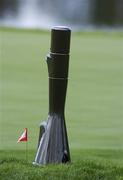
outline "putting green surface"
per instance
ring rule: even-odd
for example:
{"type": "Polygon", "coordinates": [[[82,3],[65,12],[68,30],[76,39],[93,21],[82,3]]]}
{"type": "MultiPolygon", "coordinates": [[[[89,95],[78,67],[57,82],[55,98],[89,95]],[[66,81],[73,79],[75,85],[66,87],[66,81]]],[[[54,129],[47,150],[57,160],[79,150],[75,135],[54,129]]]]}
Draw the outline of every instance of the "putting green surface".
{"type": "MultiPolygon", "coordinates": [[[[123,149],[123,33],[97,33],[73,33],[71,43],[71,53],[69,73],[69,79],[66,103],[66,111],[65,109],[67,127],[69,139],[70,149],[80,151],[83,149],[100,149],[122,151],[123,149]]],[[[17,140],[25,127],[27,127],[29,131],[29,140],[28,145],[30,150],[36,149],[37,145],[40,122],[47,119],[48,109],[48,81],[47,66],[45,60],[46,55],[49,51],[50,45],[50,32],[14,30],[0,29],[0,41],[1,45],[0,64],[0,126],[0,150],[20,150],[25,148],[25,143],[21,143],[17,144],[17,140]]]]}

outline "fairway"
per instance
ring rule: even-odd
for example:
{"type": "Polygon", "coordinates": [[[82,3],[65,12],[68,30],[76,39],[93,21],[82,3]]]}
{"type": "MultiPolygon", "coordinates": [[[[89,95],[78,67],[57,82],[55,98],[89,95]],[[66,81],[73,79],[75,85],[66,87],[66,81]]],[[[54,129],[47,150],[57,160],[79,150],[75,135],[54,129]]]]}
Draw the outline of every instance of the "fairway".
{"type": "MultiPolygon", "coordinates": [[[[90,32],[86,33],[83,32],[79,33],[72,33],[69,74],[69,79],[65,111],[67,128],[71,153],[71,158],[73,162],[86,159],[107,162],[123,167],[123,33],[113,32],[90,32]]],[[[27,30],[22,30],[2,29],[1,27],[0,32],[0,110],[0,157],[7,157],[18,158],[18,152],[25,150],[25,143],[21,143],[17,144],[17,140],[25,127],[27,127],[29,131],[29,140],[28,145],[30,154],[29,156],[30,163],[34,158],[37,146],[39,127],[40,122],[47,119],[48,109],[48,78],[47,67],[45,59],[50,47],[50,32],[27,30]]],[[[21,154],[22,159],[25,159],[24,154],[21,154]]]]}

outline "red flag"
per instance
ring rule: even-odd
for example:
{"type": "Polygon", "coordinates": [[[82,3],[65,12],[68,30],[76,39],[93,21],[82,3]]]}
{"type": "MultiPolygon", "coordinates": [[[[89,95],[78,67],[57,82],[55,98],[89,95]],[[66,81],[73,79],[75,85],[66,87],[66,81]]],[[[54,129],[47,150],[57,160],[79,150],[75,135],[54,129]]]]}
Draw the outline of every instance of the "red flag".
{"type": "Polygon", "coordinates": [[[26,141],[28,141],[27,130],[27,128],[25,128],[23,133],[22,134],[19,138],[17,142],[26,141]]]}

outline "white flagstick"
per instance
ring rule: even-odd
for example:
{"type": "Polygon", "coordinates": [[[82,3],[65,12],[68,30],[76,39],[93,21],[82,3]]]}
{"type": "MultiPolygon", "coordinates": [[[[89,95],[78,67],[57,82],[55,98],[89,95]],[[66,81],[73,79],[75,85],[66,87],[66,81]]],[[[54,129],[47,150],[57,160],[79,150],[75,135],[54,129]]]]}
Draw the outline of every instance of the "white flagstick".
{"type": "Polygon", "coordinates": [[[28,141],[27,143],[28,139],[28,132],[27,128],[25,128],[23,133],[22,134],[19,138],[17,142],[18,142],[18,143],[22,141],[26,141],[26,145],[25,143],[26,147],[25,146],[26,150],[25,148],[26,153],[25,151],[26,159],[27,163],[28,161],[28,141]]]}
{"type": "Polygon", "coordinates": [[[28,164],[28,141],[26,141],[26,161],[28,164]]]}

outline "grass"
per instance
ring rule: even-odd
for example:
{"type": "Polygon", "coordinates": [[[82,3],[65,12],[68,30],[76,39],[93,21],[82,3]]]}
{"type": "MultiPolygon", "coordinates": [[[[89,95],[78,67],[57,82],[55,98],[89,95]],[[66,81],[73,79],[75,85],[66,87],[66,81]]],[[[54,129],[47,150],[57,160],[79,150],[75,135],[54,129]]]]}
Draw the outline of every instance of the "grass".
{"type": "Polygon", "coordinates": [[[22,151],[17,150],[19,151],[1,151],[0,156],[2,159],[0,162],[0,179],[8,180],[9,179],[14,180],[19,179],[28,180],[37,180],[41,179],[48,180],[55,180],[64,179],[75,180],[73,179],[82,180],[111,180],[116,180],[123,179],[123,167],[122,165],[118,163],[118,156],[123,157],[123,154],[119,151],[110,151],[107,155],[107,151],[103,150],[98,151],[96,150],[89,150],[83,151],[85,150],[77,151],[72,151],[72,155],[73,159],[72,163],[64,165],[60,164],[61,165],[51,165],[39,167],[35,166],[32,165],[32,161],[30,161],[33,157],[34,155],[34,151],[29,151],[29,162],[27,163],[25,159],[25,151],[20,150],[22,151]]]}
{"type": "Polygon", "coordinates": [[[68,132],[72,161],[71,165],[51,165],[41,168],[32,166],[31,163],[34,159],[37,143],[40,122],[47,118],[48,108],[48,87],[47,68],[45,60],[46,55],[49,51],[50,45],[50,33],[37,31],[6,29],[0,28],[0,45],[1,49],[0,54],[0,104],[1,108],[0,115],[0,180],[31,179],[91,179],[119,180],[123,179],[123,120],[123,59],[123,32],[103,32],[73,33],[71,43],[71,52],[68,89],[67,93],[66,108],[66,120],[68,132]],[[25,143],[16,143],[19,136],[26,126],[29,130],[29,164],[26,163],[24,153],[25,143]]]}

